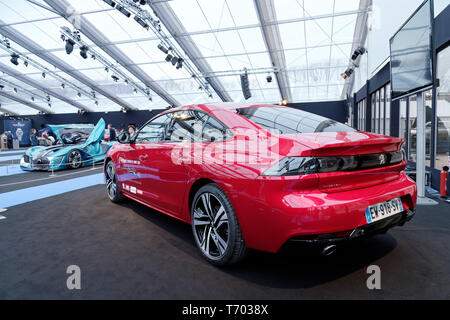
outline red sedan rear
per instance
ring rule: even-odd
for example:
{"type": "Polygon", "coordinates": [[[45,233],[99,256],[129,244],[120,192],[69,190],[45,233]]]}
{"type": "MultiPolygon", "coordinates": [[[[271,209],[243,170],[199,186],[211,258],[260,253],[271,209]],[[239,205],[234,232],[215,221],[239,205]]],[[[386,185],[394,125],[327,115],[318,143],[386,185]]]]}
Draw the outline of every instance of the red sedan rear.
{"type": "Polygon", "coordinates": [[[285,243],[295,242],[319,245],[324,254],[330,254],[340,242],[385,232],[394,226],[402,225],[414,216],[416,201],[416,184],[404,174],[406,162],[402,149],[403,139],[358,132],[343,124],[293,108],[265,105],[252,105],[221,104],[217,105],[195,105],[168,110],[149,121],[134,135],[123,134],[119,138],[120,142],[111,148],[105,159],[105,172],[108,196],[115,202],[129,198],[191,224],[195,241],[203,256],[213,264],[222,265],[235,263],[244,257],[248,248],[276,253],[285,243]]]}

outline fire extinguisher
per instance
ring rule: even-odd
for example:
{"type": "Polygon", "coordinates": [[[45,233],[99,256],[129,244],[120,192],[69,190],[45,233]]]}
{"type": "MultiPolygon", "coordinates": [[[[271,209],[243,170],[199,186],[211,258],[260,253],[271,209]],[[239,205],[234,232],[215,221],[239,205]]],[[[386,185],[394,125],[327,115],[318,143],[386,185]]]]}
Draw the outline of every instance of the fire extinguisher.
{"type": "Polygon", "coordinates": [[[450,167],[446,166],[444,168],[443,166],[443,171],[441,172],[440,179],[440,191],[441,197],[447,197],[447,181],[449,168],[450,167]]]}

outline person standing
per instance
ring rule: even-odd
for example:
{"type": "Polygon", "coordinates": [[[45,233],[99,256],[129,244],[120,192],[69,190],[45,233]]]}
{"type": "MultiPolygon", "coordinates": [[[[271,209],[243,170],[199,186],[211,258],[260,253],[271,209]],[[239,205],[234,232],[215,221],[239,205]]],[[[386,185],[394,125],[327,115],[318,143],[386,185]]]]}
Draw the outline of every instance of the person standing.
{"type": "Polygon", "coordinates": [[[36,129],[32,128],[30,133],[30,140],[31,146],[37,146],[38,144],[37,136],[36,135],[37,133],[36,129]]]}
{"type": "Polygon", "coordinates": [[[136,127],[134,125],[130,124],[128,127],[128,132],[131,138],[135,133],[136,129],[136,127]]]}
{"type": "Polygon", "coordinates": [[[116,141],[116,132],[114,128],[113,128],[111,124],[108,124],[108,127],[107,127],[109,131],[110,141],[116,141]]]}
{"type": "Polygon", "coordinates": [[[10,131],[6,131],[7,141],[7,145],[8,149],[13,149],[13,136],[10,131]]]}

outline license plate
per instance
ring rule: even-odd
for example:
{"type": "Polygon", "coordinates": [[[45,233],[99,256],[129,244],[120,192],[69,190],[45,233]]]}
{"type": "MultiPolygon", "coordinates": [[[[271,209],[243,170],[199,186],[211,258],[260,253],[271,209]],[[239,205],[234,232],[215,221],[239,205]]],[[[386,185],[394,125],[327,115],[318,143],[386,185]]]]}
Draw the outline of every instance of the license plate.
{"type": "Polygon", "coordinates": [[[392,200],[376,204],[368,207],[365,213],[367,222],[369,224],[381,220],[399,213],[404,211],[403,208],[401,198],[397,198],[392,200]]]}

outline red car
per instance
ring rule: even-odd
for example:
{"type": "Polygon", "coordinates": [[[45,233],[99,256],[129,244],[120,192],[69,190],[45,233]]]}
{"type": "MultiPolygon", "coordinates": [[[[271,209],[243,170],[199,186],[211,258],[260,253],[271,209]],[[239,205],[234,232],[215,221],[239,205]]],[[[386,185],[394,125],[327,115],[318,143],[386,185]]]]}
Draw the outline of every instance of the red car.
{"type": "Polygon", "coordinates": [[[105,159],[105,174],[108,197],[114,202],[129,198],[183,221],[191,224],[195,241],[203,256],[214,265],[228,265],[241,260],[249,248],[275,253],[286,243],[304,243],[318,245],[324,255],[332,254],[339,243],[384,232],[395,226],[402,225],[414,216],[417,192],[415,183],[405,175],[406,160],[402,149],[403,139],[359,132],[341,123],[293,108],[267,105],[201,104],[171,109],[151,119],[131,137],[126,133],[119,136],[119,142],[110,149],[105,159]]]}

